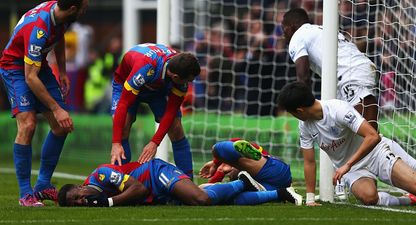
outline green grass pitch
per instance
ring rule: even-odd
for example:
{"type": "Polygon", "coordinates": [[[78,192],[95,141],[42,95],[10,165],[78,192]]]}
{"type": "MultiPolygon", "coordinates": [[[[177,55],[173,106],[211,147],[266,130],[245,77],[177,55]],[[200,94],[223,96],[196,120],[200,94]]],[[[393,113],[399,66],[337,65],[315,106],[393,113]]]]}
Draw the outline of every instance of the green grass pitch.
{"type": "MultiPolygon", "coordinates": [[[[288,204],[272,203],[256,206],[223,206],[201,207],[179,206],[148,206],[101,208],[61,208],[48,201],[46,208],[23,208],[18,205],[18,195],[17,182],[14,174],[0,169],[0,224],[98,224],[117,224],[121,225],[136,224],[158,224],[169,225],[178,224],[183,225],[188,224],[192,225],[215,224],[280,224],[284,225],[297,224],[351,224],[355,225],[386,224],[415,224],[416,218],[416,207],[402,207],[388,208],[393,210],[397,212],[378,209],[361,208],[351,204],[344,205],[334,204],[324,204],[320,207],[308,207],[304,206],[298,207],[288,204]]],[[[95,165],[79,165],[62,161],[56,171],[87,176],[95,165]]],[[[54,177],[53,182],[58,188],[66,183],[81,183],[81,181],[54,177]]],[[[12,163],[1,161],[0,168],[13,168],[12,163]]],[[[33,164],[33,169],[38,168],[37,162],[33,164]]],[[[33,180],[32,185],[37,176],[32,176],[33,180]]]]}

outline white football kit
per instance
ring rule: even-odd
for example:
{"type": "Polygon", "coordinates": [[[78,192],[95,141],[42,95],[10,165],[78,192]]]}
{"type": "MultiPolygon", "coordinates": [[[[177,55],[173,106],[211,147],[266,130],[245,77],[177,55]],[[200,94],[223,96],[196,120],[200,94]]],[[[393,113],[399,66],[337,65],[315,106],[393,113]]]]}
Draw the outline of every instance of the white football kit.
{"type": "MultiPolygon", "coordinates": [[[[344,35],[338,32],[338,58],[337,75],[338,81],[337,98],[348,102],[353,105],[355,105],[361,101],[361,99],[369,95],[374,95],[375,79],[375,66],[363,53],[359,51],[355,44],[346,39],[344,35]]],[[[289,55],[294,62],[302,56],[308,56],[311,70],[319,75],[321,75],[322,66],[323,32],[322,26],[305,23],[293,35],[289,44],[289,55]]]]}
{"type": "MultiPolygon", "coordinates": [[[[299,125],[300,135],[300,147],[304,149],[312,149],[315,142],[323,150],[327,153],[335,168],[339,168],[345,164],[357,150],[361,144],[363,139],[357,132],[361,125],[365,120],[350,104],[344,101],[334,99],[332,100],[320,101],[323,112],[323,119],[315,121],[300,121],[299,125]]],[[[400,158],[415,170],[416,168],[416,160],[409,155],[394,141],[383,137],[381,141],[376,145],[372,151],[354,165],[352,167],[350,171],[343,176],[347,185],[351,188],[352,184],[361,177],[378,178],[388,184],[392,185],[391,174],[394,163],[400,158]]]]}

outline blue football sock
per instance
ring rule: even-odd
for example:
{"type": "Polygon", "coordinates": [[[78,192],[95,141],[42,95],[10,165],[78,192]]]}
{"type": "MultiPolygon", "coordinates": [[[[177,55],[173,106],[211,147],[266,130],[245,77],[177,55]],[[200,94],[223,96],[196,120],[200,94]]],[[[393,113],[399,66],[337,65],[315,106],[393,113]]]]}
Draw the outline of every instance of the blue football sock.
{"type": "Polygon", "coordinates": [[[245,192],[241,193],[235,197],[234,202],[234,204],[239,205],[255,205],[264,203],[272,201],[277,201],[278,199],[278,194],[276,190],[272,190],[274,191],[267,191],[249,192],[245,192]]]}
{"type": "Polygon", "coordinates": [[[185,136],[184,138],[178,141],[174,142],[172,142],[172,146],[174,159],[176,166],[192,179],[193,179],[193,167],[192,156],[190,148],[190,145],[185,136]]]}
{"type": "Polygon", "coordinates": [[[15,143],[14,144],[14,163],[20,191],[20,198],[24,197],[27,194],[33,195],[33,192],[30,181],[31,175],[32,151],[31,145],[22,145],[15,143]]]}
{"type": "Polygon", "coordinates": [[[235,150],[233,144],[235,142],[229,141],[220,141],[222,142],[217,142],[213,147],[214,150],[217,156],[221,159],[228,162],[235,162],[241,157],[240,153],[235,150]]]}
{"type": "Polygon", "coordinates": [[[206,192],[211,200],[211,204],[214,205],[221,203],[224,203],[228,201],[243,191],[244,191],[244,185],[243,181],[239,180],[238,180],[227,183],[220,184],[216,184],[204,187],[205,192],[206,192]]]}
{"type": "Polygon", "coordinates": [[[41,191],[47,188],[51,187],[51,183],[50,183],[52,175],[55,169],[59,159],[65,140],[67,135],[61,136],[57,136],[50,131],[42,147],[41,158],[41,162],[39,174],[35,187],[35,191],[41,191]]]}
{"type": "Polygon", "coordinates": [[[125,154],[126,159],[122,159],[122,163],[123,165],[130,162],[131,160],[131,151],[128,139],[123,139],[121,143],[123,147],[124,151],[124,156],[125,154]]]}

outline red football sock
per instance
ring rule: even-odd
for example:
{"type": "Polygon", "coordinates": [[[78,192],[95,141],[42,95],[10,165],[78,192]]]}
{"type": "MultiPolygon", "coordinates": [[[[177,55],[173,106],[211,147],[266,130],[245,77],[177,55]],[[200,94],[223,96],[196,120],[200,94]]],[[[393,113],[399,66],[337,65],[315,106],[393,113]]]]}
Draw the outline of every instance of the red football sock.
{"type": "Polygon", "coordinates": [[[223,171],[217,170],[213,176],[208,180],[208,183],[212,183],[221,182],[225,176],[225,173],[223,171]]]}

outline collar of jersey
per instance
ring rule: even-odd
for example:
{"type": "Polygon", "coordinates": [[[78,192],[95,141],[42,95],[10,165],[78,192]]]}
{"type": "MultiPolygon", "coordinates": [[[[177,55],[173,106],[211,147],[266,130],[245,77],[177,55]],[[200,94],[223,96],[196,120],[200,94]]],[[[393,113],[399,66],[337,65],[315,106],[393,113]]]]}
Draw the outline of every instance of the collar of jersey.
{"type": "Polygon", "coordinates": [[[165,64],[164,64],[161,76],[162,79],[165,79],[166,75],[166,71],[168,63],[169,62],[165,62],[165,64]]]}
{"type": "Polygon", "coordinates": [[[56,6],[57,3],[55,3],[51,8],[50,10],[51,18],[53,25],[56,26],[55,15],[54,14],[54,10],[56,6]]]}
{"type": "Polygon", "coordinates": [[[87,186],[92,188],[100,192],[103,192],[103,190],[99,187],[95,185],[90,184],[88,185],[87,186]]]}

